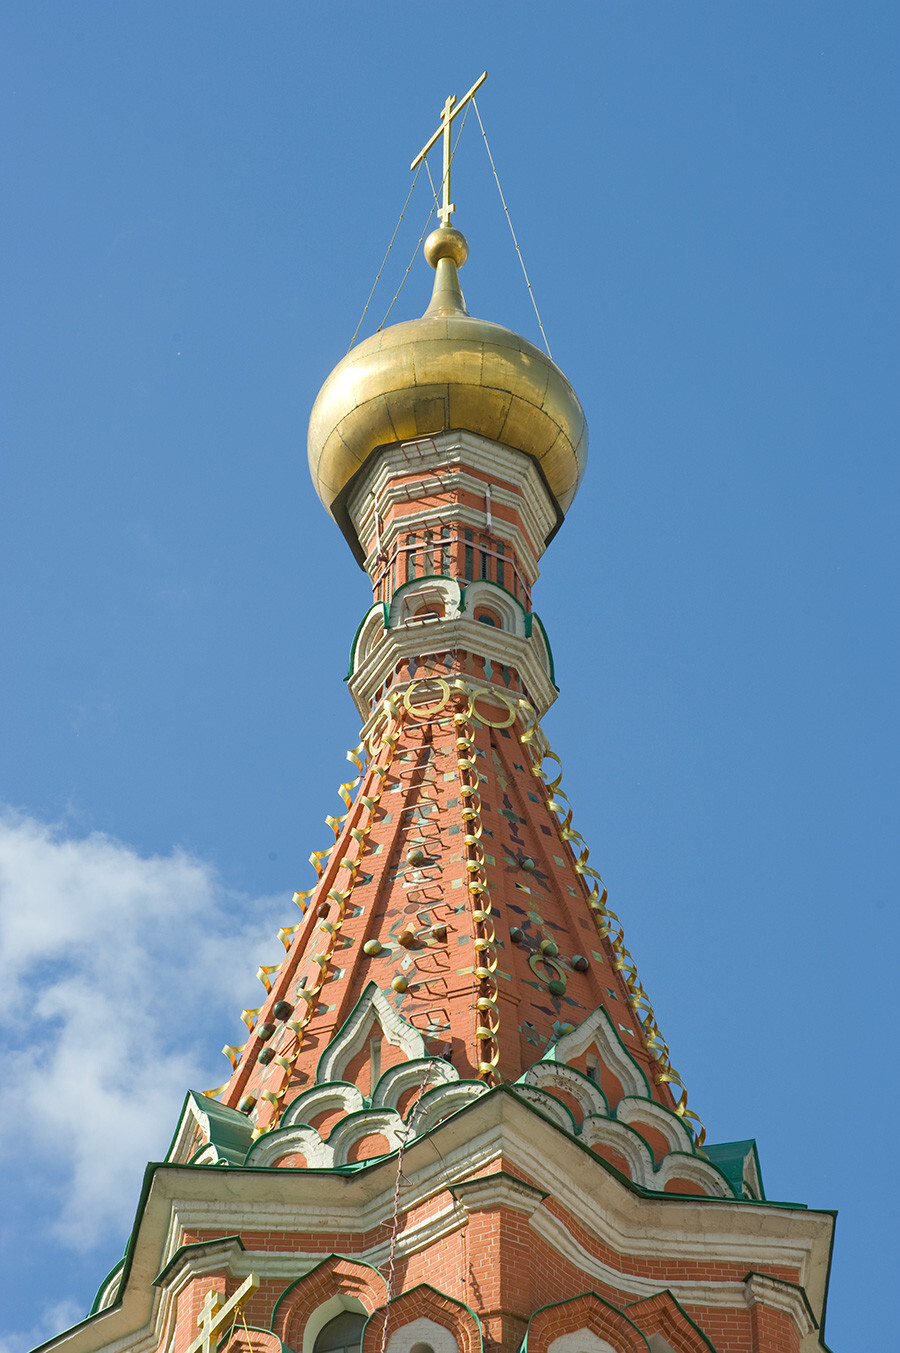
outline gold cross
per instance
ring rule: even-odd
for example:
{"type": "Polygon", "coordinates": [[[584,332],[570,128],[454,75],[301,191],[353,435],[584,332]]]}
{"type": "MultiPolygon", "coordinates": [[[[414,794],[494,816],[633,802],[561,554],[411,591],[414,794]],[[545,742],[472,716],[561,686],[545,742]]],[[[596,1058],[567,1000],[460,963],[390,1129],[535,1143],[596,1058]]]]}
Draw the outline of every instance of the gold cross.
{"type": "Polygon", "coordinates": [[[452,121],[478,90],[487,77],[487,72],[484,72],[461,101],[457,102],[454,95],[448,96],[441,113],[441,124],[409,166],[412,172],[426,156],[439,137],[443,136],[443,170],[442,185],[443,189],[442,204],[437,213],[443,226],[449,226],[451,216],[455,209],[450,200],[451,125],[452,121]]]}
{"type": "Polygon", "coordinates": [[[203,1306],[197,1320],[201,1332],[184,1353],[213,1353],[214,1339],[227,1322],[230,1316],[236,1315],[247,1299],[260,1285],[260,1278],[252,1272],[227,1303],[222,1294],[213,1290],[207,1293],[203,1306]]]}

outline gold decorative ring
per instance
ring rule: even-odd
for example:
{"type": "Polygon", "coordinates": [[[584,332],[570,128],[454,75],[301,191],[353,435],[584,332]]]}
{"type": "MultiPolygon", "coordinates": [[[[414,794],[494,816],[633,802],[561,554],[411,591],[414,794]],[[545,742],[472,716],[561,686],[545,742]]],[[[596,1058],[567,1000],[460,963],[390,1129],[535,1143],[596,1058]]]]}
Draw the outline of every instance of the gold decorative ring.
{"type": "Polygon", "coordinates": [[[402,698],[403,706],[412,717],[423,720],[432,717],[444,709],[450,698],[450,688],[448,683],[445,679],[439,677],[435,678],[428,678],[413,683],[405,690],[402,698]],[[415,690],[430,682],[436,683],[441,692],[441,698],[438,704],[414,707],[411,698],[415,690]]]}

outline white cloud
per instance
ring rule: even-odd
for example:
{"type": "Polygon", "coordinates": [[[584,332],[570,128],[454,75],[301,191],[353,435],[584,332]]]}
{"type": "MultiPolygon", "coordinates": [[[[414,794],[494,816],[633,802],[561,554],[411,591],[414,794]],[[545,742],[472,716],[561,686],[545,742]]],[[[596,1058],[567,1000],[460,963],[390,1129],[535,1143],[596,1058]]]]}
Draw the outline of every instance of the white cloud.
{"type": "Polygon", "coordinates": [[[211,866],[180,851],[145,859],[128,846],[98,832],[77,840],[31,817],[4,811],[0,813],[0,1117],[4,1127],[3,1159],[13,1189],[18,1176],[45,1179],[58,1200],[49,1226],[60,1242],[83,1251],[113,1233],[125,1238],[133,1216],[145,1163],[166,1153],[185,1090],[225,1081],[229,1065],[217,1052],[223,1042],[241,1042],[238,1015],[243,1004],[258,1004],[263,994],[254,976],[258,964],[274,962],[281,951],[274,932],[290,915],[288,898],[240,899],[227,891],[211,866]]]}
{"type": "Polygon", "coordinates": [[[83,1319],[85,1313],[77,1303],[70,1300],[64,1300],[55,1303],[46,1308],[36,1322],[27,1330],[14,1333],[0,1333],[0,1353],[24,1353],[83,1319]]]}

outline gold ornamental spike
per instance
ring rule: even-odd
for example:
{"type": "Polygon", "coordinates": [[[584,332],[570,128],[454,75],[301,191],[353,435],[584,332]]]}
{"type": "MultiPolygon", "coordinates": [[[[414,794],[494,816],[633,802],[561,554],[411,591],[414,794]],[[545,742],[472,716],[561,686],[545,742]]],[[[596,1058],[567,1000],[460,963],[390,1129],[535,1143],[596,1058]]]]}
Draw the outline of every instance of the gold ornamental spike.
{"type": "Polygon", "coordinates": [[[423,249],[426,260],[435,270],[435,281],[431,300],[424,317],[440,317],[456,315],[469,316],[459,281],[458,270],[465,262],[468,256],[468,244],[463,234],[454,228],[442,226],[432,232],[426,240],[423,249]]]}

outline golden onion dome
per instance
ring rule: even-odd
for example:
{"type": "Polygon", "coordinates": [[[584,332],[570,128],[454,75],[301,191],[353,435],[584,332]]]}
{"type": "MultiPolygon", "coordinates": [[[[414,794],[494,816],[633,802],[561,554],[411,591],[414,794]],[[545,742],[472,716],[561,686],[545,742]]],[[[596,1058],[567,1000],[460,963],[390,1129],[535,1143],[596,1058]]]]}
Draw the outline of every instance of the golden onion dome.
{"type": "Polygon", "coordinates": [[[423,317],[380,330],[351,350],[329,375],[319,393],[310,417],[308,447],[310,471],[317,492],[330,515],[343,519],[342,494],[375,449],[449,430],[468,430],[528,454],[536,460],[559,508],[564,513],[572,502],[584,472],[587,452],[587,427],[581,406],[570,383],[549,357],[524,338],[501,325],[468,315],[457,272],[469,254],[465,237],[452,227],[439,227],[425,241],[424,255],[435,271],[433,296],[423,317]]]}

